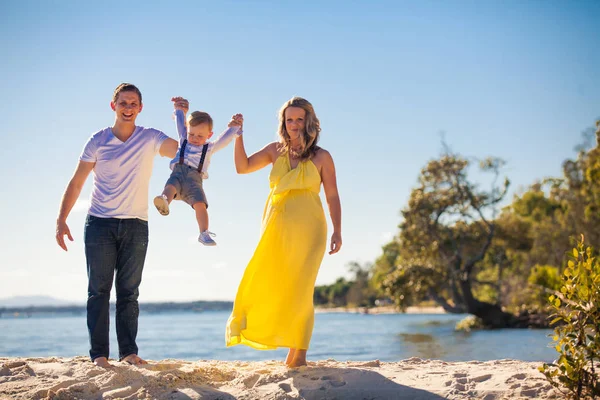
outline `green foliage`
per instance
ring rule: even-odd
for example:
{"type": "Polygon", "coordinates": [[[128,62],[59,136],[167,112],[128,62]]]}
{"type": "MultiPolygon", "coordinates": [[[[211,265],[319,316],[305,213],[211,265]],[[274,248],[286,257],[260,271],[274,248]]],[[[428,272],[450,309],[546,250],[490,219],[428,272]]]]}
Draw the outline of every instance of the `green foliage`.
{"type": "Polygon", "coordinates": [[[600,362],[600,262],[594,257],[592,248],[584,246],[583,235],[581,240],[569,256],[570,259],[562,277],[562,286],[559,292],[549,297],[549,301],[555,312],[552,324],[561,323],[555,329],[554,340],[559,357],[554,363],[542,365],[539,369],[553,385],[563,392],[569,399],[591,399],[600,397],[600,382],[597,369],[600,362]]]}
{"type": "Polygon", "coordinates": [[[555,211],[560,209],[560,203],[554,201],[546,196],[539,186],[535,186],[529,191],[524,193],[521,197],[517,197],[513,203],[512,207],[515,213],[520,216],[531,219],[534,221],[538,222],[545,218],[552,216],[555,211]]]}
{"type": "Polygon", "coordinates": [[[559,291],[562,285],[561,275],[557,267],[549,265],[537,265],[532,269],[528,279],[530,296],[527,303],[534,307],[543,306],[548,304],[547,297],[547,293],[559,291]]]}
{"type": "Polygon", "coordinates": [[[326,285],[316,286],[314,290],[313,300],[315,305],[322,305],[339,307],[347,305],[346,296],[353,282],[347,281],[345,278],[341,277],[336,280],[336,282],[330,285],[326,285]]]}
{"type": "Polygon", "coordinates": [[[472,315],[470,315],[460,321],[456,324],[455,329],[457,331],[469,332],[473,330],[479,330],[484,328],[485,326],[482,321],[482,320],[472,315]]]}
{"type": "Polygon", "coordinates": [[[314,288],[313,299],[313,303],[316,305],[327,305],[329,301],[328,298],[328,293],[330,285],[319,285],[314,288]]]}
{"type": "Polygon", "coordinates": [[[458,313],[469,312],[487,318],[486,314],[494,314],[487,323],[496,327],[505,319],[498,304],[499,272],[505,263],[504,252],[499,248],[490,255],[497,229],[492,219],[499,210],[499,204],[508,192],[509,180],[498,181],[504,161],[497,158],[484,159],[479,165],[479,180],[488,180],[491,185],[484,188],[469,175],[477,167],[471,160],[460,155],[448,152],[437,159],[430,160],[422,170],[418,180],[418,186],[412,190],[408,203],[401,211],[403,219],[399,226],[400,232],[384,249],[384,255],[375,262],[375,276],[380,289],[393,299],[400,310],[427,300],[433,300],[446,310],[458,313]],[[486,301],[492,301],[493,312],[486,301]]]}
{"type": "Polygon", "coordinates": [[[373,265],[369,262],[362,266],[357,262],[350,262],[347,266],[354,275],[354,279],[346,297],[347,305],[353,307],[370,307],[374,306],[377,296],[377,292],[374,288],[371,278],[373,269],[373,265]]]}
{"type": "Polygon", "coordinates": [[[400,248],[398,240],[394,239],[382,247],[383,254],[377,258],[373,266],[371,281],[379,296],[391,294],[387,291],[384,282],[390,274],[394,272],[396,268],[396,263],[400,252],[400,248]]]}
{"type": "Polygon", "coordinates": [[[474,296],[480,301],[492,304],[497,304],[499,299],[498,286],[498,275],[499,277],[498,267],[491,261],[480,269],[477,273],[476,279],[474,280],[473,291],[474,296]]]}
{"type": "Polygon", "coordinates": [[[362,266],[356,262],[350,262],[347,266],[350,272],[354,274],[354,280],[347,280],[344,278],[338,278],[334,284],[327,285],[315,286],[313,300],[315,305],[339,307],[373,307],[378,296],[371,279],[373,267],[369,262],[362,266]]]}
{"type": "Polygon", "coordinates": [[[490,157],[480,162],[475,181],[472,172],[478,168],[473,159],[448,152],[427,163],[421,171],[417,184],[403,208],[399,230],[392,241],[384,246],[382,255],[375,261],[371,281],[381,295],[389,296],[400,309],[431,299],[451,312],[470,313],[486,319],[494,310],[490,305],[515,315],[523,326],[530,326],[525,316],[547,324],[545,316],[549,311],[547,292],[561,288],[560,268],[567,260],[564,249],[569,247],[574,234],[583,233],[588,244],[600,248],[600,127],[600,122],[596,128],[588,128],[583,133],[585,144],[577,147],[577,157],[564,161],[562,176],[542,180],[534,183],[498,213],[510,183],[499,174],[505,162],[490,157]]]}

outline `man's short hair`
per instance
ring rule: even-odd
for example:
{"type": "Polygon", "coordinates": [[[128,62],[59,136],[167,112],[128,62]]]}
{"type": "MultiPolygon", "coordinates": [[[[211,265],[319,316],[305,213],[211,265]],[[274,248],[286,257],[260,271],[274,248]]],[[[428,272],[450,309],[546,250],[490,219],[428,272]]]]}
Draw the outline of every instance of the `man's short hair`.
{"type": "Polygon", "coordinates": [[[138,94],[140,103],[142,102],[142,95],[139,89],[134,85],[130,83],[121,83],[114,91],[113,96],[113,100],[112,98],[113,103],[117,103],[118,96],[121,92],[128,91],[132,91],[138,94]]]}

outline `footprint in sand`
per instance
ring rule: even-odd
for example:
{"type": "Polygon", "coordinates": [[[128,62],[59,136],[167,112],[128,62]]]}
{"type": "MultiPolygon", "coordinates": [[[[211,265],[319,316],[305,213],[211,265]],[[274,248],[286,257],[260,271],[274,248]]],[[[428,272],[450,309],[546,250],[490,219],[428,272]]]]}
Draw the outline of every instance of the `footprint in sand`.
{"type": "Polygon", "coordinates": [[[68,380],[59,383],[49,388],[48,390],[55,392],[56,392],[60,389],[67,388],[75,384],[79,383],[79,381],[75,380],[68,380]]]}
{"type": "Polygon", "coordinates": [[[13,362],[4,364],[1,370],[0,376],[6,377],[1,382],[23,380],[28,378],[32,376],[37,376],[33,370],[27,363],[23,362],[13,362]]]}
{"type": "Polygon", "coordinates": [[[290,385],[286,383],[280,383],[279,386],[285,393],[290,393],[292,390],[291,385],[290,385]]]}
{"type": "Polygon", "coordinates": [[[526,378],[527,376],[526,374],[522,373],[518,374],[517,374],[510,377],[506,380],[507,383],[512,380],[514,379],[518,380],[522,380],[526,378]]]}
{"type": "Polygon", "coordinates": [[[484,400],[496,400],[498,397],[498,395],[493,393],[488,393],[481,399],[484,400]]]}
{"type": "Polygon", "coordinates": [[[144,365],[144,369],[150,370],[153,371],[163,371],[182,368],[183,364],[177,363],[160,363],[156,364],[152,364],[144,365]]]}
{"type": "Polygon", "coordinates": [[[27,365],[27,363],[23,361],[16,361],[12,362],[8,362],[4,364],[5,367],[11,369],[27,365]]]}
{"type": "Polygon", "coordinates": [[[250,388],[254,387],[256,383],[257,383],[261,376],[261,375],[257,373],[258,374],[253,374],[243,379],[242,381],[245,387],[249,389],[250,388]]]}
{"type": "Polygon", "coordinates": [[[336,387],[340,387],[346,385],[346,382],[340,377],[325,375],[321,377],[321,380],[324,380],[329,382],[331,386],[336,387]]]}
{"type": "Polygon", "coordinates": [[[141,387],[141,382],[134,385],[105,392],[102,395],[102,399],[122,399],[126,397],[130,396],[137,392],[141,387]]]}
{"type": "Polygon", "coordinates": [[[485,374],[471,379],[472,381],[480,383],[488,380],[491,379],[492,375],[490,374],[485,374]]]}
{"type": "Polygon", "coordinates": [[[375,361],[371,361],[362,363],[358,363],[354,366],[361,367],[379,367],[381,366],[381,362],[378,360],[373,360],[375,361]]]}
{"type": "Polygon", "coordinates": [[[91,382],[80,382],[71,380],[69,381],[65,381],[55,385],[48,389],[40,390],[32,397],[35,399],[54,399],[55,397],[61,399],[72,399],[97,397],[96,395],[99,390],[98,386],[91,382]]]}
{"type": "Polygon", "coordinates": [[[553,388],[549,383],[538,382],[532,385],[524,385],[521,391],[521,395],[525,397],[533,398],[537,398],[540,394],[549,392],[553,388]]]}
{"type": "MultiPolygon", "coordinates": [[[[87,378],[92,378],[105,373],[105,371],[97,369],[94,368],[87,371],[85,374],[87,378]]],[[[55,379],[59,377],[54,377],[55,379]]]]}

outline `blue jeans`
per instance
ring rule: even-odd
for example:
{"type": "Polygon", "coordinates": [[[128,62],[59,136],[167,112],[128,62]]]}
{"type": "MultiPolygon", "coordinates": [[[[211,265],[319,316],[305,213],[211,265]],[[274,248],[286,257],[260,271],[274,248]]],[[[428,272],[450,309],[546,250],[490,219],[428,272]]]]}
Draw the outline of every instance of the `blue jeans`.
{"type": "Polygon", "coordinates": [[[113,280],[116,270],[116,327],[120,360],[131,354],[138,354],[138,348],[136,344],[139,311],[138,298],[142,274],[148,243],[148,221],[137,219],[101,218],[88,215],[85,223],[84,236],[88,279],[87,321],[90,343],[90,356],[92,360],[99,357],[109,357],[109,303],[113,280]]]}

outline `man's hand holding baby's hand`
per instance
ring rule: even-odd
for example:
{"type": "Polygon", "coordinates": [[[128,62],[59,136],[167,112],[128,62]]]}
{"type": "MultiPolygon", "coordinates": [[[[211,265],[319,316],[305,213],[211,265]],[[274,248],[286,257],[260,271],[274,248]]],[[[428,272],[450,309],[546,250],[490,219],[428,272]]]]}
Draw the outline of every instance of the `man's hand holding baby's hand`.
{"type": "Polygon", "coordinates": [[[175,110],[182,110],[186,115],[189,110],[189,102],[187,99],[177,96],[179,97],[174,97],[170,100],[173,101],[175,110]]]}

